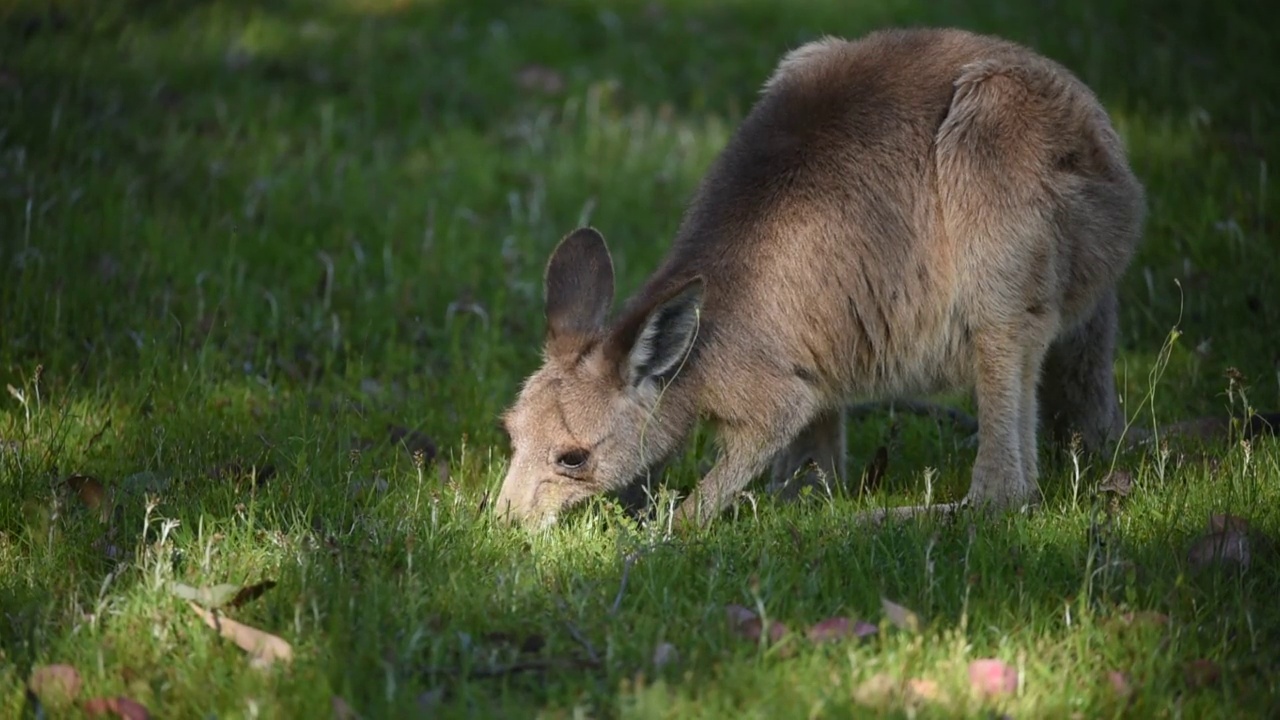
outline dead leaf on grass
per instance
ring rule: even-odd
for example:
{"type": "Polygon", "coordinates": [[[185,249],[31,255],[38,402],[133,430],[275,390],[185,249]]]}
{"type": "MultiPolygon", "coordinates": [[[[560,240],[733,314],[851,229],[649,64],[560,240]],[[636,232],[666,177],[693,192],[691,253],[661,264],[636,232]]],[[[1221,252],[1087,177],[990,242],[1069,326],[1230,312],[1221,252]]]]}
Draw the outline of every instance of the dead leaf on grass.
{"type": "Polygon", "coordinates": [[[98,510],[100,518],[104,522],[110,517],[111,504],[108,491],[98,479],[90,475],[71,474],[63,482],[69,490],[74,493],[83,505],[90,510],[98,510]]]}
{"type": "Polygon", "coordinates": [[[218,631],[221,636],[230,640],[251,655],[254,668],[265,668],[278,661],[288,664],[292,659],[292,646],[281,638],[222,616],[215,611],[206,610],[196,603],[188,601],[189,606],[210,627],[218,631]]]}
{"type": "Polygon", "coordinates": [[[731,628],[735,634],[743,638],[757,643],[763,635],[766,635],[770,643],[778,643],[787,633],[787,628],[784,623],[777,621],[768,621],[766,631],[765,622],[755,612],[743,606],[735,604],[730,604],[725,607],[731,628]]]}
{"type": "Polygon", "coordinates": [[[230,600],[227,606],[233,608],[237,608],[260,597],[269,590],[275,587],[277,583],[272,580],[265,580],[258,583],[244,587],[230,600]]]}
{"type": "Polygon", "coordinates": [[[565,87],[565,82],[562,74],[552,68],[535,64],[530,64],[520,69],[516,74],[516,82],[522,89],[538,91],[547,94],[557,94],[563,91],[565,87]]]}
{"type": "Polygon", "coordinates": [[[849,637],[862,638],[878,634],[878,626],[859,620],[852,620],[846,617],[831,617],[816,623],[809,628],[806,634],[809,640],[816,643],[843,639],[849,637]]]}
{"type": "Polygon", "coordinates": [[[115,697],[102,697],[86,700],[83,705],[84,713],[90,716],[114,715],[125,720],[149,720],[150,716],[149,712],[145,706],[129,698],[122,696],[115,697]]]}
{"type": "Polygon", "coordinates": [[[1187,685],[1194,689],[1204,688],[1216,684],[1221,678],[1221,667],[1215,662],[1208,659],[1201,658],[1190,661],[1184,668],[1184,678],[1187,685]]]}
{"type": "Polygon", "coordinates": [[[1018,685],[1018,674],[1016,669],[997,659],[980,659],[970,662],[968,669],[968,673],[971,686],[981,695],[992,697],[1016,693],[1018,685]]]}
{"type": "Polygon", "coordinates": [[[1215,514],[1210,517],[1209,526],[1210,532],[1229,532],[1244,533],[1248,532],[1249,524],[1245,519],[1227,514],[1215,514]]]}
{"type": "Polygon", "coordinates": [[[853,699],[859,704],[870,707],[882,707],[891,702],[897,695],[900,689],[898,681],[887,673],[879,672],[860,683],[853,691],[853,699]]]}
{"type": "Polygon", "coordinates": [[[1098,487],[1099,493],[1113,494],[1123,498],[1129,496],[1132,490],[1133,480],[1132,474],[1125,470],[1116,470],[1107,474],[1098,487]]]}
{"type": "Polygon", "coordinates": [[[1202,570],[1215,567],[1224,568],[1235,566],[1242,570],[1247,569],[1251,559],[1248,537],[1242,532],[1228,530],[1208,533],[1195,541],[1187,552],[1187,562],[1193,570],[1202,570]]]}
{"type": "Polygon", "coordinates": [[[1108,672],[1107,677],[1110,686],[1117,696],[1124,698],[1128,698],[1132,693],[1132,687],[1125,673],[1113,670],[1108,672]]]}
{"type": "Polygon", "coordinates": [[[429,461],[435,458],[437,450],[435,443],[427,436],[419,431],[388,423],[387,429],[391,444],[402,444],[411,455],[423,454],[424,461],[429,461]]]}
{"type": "Polygon", "coordinates": [[[913,678],[907,681],[906,690],[906,694],[909,699],[919,702],[937,702],[945,700],[940,687],[936,681],[930,679],[918,678],[913,678]]]}
{"type": "Polygon", "coordinates": [[[212,467],[206,473],[211,480],[230,482],[234,483],[238,490],[241,483],[247,481],[254,487],[260,487],[272,478],[276,472],[274,465],[269,463],[245,463],[239,460],[234,460],[227,463],[212,467]]]}
{"type": "Polygon", "coordinates": [[[679,655],[677,648],[672,644],[668,642],[661,642],[655,648],[652,657],[652,662],[656,671],[665,667],[678,661],[679,655]]]}
{"type": "Polygon", "coordinates": [[[65,704],[75,699],[82,686],[81,676],[73,666],[65,664],[54,664],[34,668],[28,681],[28,687],[43,703],[54,706],[65,704]]]}
{"type": "Polygon", "coordinates": [[[207,608],[220,608],[235,596],[240,591],[240,587],[232,584],[220,584],[208,587],[193,587],[182,583],[170,582],[169,587],[170,593],[180,598],[197,603],[207,608]]]}
{"type": "Polygon", "coordinates": [[[916,613],[900,605],[882,597],[882,607],[883,611],[892,624],[903,630],[914,633],[919,631],[920,622],[916,613]]]}
{"type": "Polygon", "coordinates": [[[342,697],[335,695],[331,699],[331,703],[333,714],[335,720],[358,720],[361,716],[342,697]]]}
{"type": "Polygon", "coordinates": [[[1166,628],[1169,624],[1170,620],[1166,614],[1151,610],[1140,610],[1125,613],[1119,616],[1118,620],[1120,625],[1124,627],[1135,627],[1139,628],[1150,627],[1166,628]]]}

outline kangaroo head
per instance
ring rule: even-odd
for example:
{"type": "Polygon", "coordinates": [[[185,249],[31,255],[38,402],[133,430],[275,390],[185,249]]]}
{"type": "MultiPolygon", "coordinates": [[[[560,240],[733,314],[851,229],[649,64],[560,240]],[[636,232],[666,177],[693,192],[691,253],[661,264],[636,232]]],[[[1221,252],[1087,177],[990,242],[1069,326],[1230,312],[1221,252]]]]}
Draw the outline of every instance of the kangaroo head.
{"type": "Polygon", "coordinates": [[[533,527],[552,525],[562,511],[595,495],[624,488],[673,451],[683,439],[692,405],[690,399],[668,397],[664,389],[679,373],[697,337],[704,282],[699,278],[687,280],[609,325],[607,320],[614,293],[614,271],[605,240],[595,229],[581,228],[563,238],[548,261],[545,274],[546,339],[543,366],[526,380],[514,405],[502,417],[512,445],[511,461],[494,508],[500,518],[533,527]]]}

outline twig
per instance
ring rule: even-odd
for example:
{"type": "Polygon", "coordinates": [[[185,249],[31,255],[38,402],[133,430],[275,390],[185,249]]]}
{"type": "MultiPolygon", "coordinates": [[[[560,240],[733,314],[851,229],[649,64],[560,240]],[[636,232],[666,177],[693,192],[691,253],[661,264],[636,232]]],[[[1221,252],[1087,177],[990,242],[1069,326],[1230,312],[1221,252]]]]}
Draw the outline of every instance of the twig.
{"type": "Polygon", "coordinates": [[[580,632],[574,624],[565,619],[564,624],[571,637],[583,647],[591,664],[596,665],[600,663],[599,656],[591,642],[580,632]]]}
{"type": "Polygon", "coordinates": [[[91,450],[96,443],[102,438],[105,433],[112,425],[112,418],[108,417],[103,425],[88,441],[86,445],[85,451],[91,450]]]}
{"type": "Polygon", "coordinates": [[[624,563],[619,588],[614,601],[609,610],[609,615],[615,615],[619,612],[622,599],[628,582],[630,571],[635,562],[637,557],[637,553],[628,553],[624,558],[624,563]]]}
{"type": "Polygon", "coordinates": [[[894,400],[864,403],[848,406],[846,415],[850,420],[885,411],[893,411],[925,416],[936,420],[948,420],[962,430],[970,433],[978,431],[978,422],[976,418],[960,410],[929,402],[913,400],[894,400]]]}

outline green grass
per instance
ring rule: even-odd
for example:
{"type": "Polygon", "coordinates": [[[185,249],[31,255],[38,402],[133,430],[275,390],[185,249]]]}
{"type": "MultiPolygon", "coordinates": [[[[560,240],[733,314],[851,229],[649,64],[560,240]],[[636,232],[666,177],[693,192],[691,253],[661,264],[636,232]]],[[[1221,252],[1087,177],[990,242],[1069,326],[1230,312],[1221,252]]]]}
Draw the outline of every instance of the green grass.
{"type": "MultiPolygon", "coordinates": [[[[1135,476],[1132,495],[1115,505],[1095,492],[1111,458],[1046,462],[1046,504],[1033,516],[858,530],[848,520],[859,507],[921,499],[932,468],[935,499],[962,494],[973,451],[955,431],[917,418],[878,416],[850,427],[855,468],[887,444],[889,473],[875,496],[785,506],[760,497],[691,540],[671,541],[600,503],[538,538],[492,525],[479,506],[501,476],[507,451],[495,421],[540,357],[542,263],[561,234],[588,220],[609,237],[624,294],[656,266],[692,190],[782,52],[822,33],[856,35],[887,24],[950,24],[1007,35],[1065,62],[1098,91],[1120,127],[1151,200],[1148,233],[1123,288],[1122,386],[1127,414],[1140,426],[1226,412],[1280,408],[1279,198],[1269,174],[1280,151],[1280,58],[1261,5],[1182,2],[878,2],[369,0],[50,3],[21,0],[0,7],[0,377],[16,391],[0,398],[0,717],[34,712],[23,688],[34,666],[72,663],[84,679],[83,697],[128,694],[162,717],[322,717],[337,694],[364,717],[838,717],[856,715],[1067,717],[1268,717],[1280,703],[1280,577],[1274,550],[1257,543],[1247,572],[1194,572],[1184,555],[1213,512],[1241,515],[1260,533],[1280,538],[1280,452],[1272,440],[1124,453],[1115,462],[1135,476]],[[767,649],[735,637],[724,618],[728,602],[758,607],[796,630],[833,614],[882,622],[881,596],[919,612],[923,629],[816,647],[795,636],[767,649]],[[277,586],[227,615],[292,642],[294,662],[263,673],[168,591],[168,585],[250,584],[268,578],[277,586]],[[995,656],[1022,669],[1017,695],[987,704],[967,693],[967,662],[995,656]],[[934,679],[949,697],[922,702],[871,696],[868,679],[934,679]],[[92,509],[61,487],[72,473],[98,477],[114,502],[92,509]],[[421,467],[387,429],[399,425],[431,439],[439,454],[421,467]],[[1219,683],[1195,688],[1184,668],[1202,658],[1222,668],[1219,683]],[[1138,610],[1168,614],[1169,628],[1122,627],[1121,616],[1138,610]],[[217,470],[236,462],[275,470],[260,484],[217,470]],[[554,69],[546,92],[519,81],[530,66],[554,69]],[[1105,674],[1125,672],[1134,694],[1121,700],[1105,674]],[[554,665],[544,672],[506,672],[525,643],[521,662],[554,665]],[[658,669],[651,656],[666,641],[679,657],[658,669]]],[[[702,435],[667,480],[688,489],[711,454],[702,435]]]]}

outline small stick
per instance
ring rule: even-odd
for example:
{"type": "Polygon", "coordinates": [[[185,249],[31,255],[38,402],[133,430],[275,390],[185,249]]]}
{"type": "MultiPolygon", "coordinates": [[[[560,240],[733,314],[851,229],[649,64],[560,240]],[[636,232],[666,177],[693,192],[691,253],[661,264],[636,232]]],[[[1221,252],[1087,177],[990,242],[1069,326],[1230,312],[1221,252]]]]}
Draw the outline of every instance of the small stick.
{"type": "Polygon", "coordinates": [[[619,588],[614,601],[609,611],[609,615],[615,615],[619,612],[622,599],[628,582],[630,571],[637,557],[636,553],[629,553],[624,558],[624,563],[619,588]]]}

